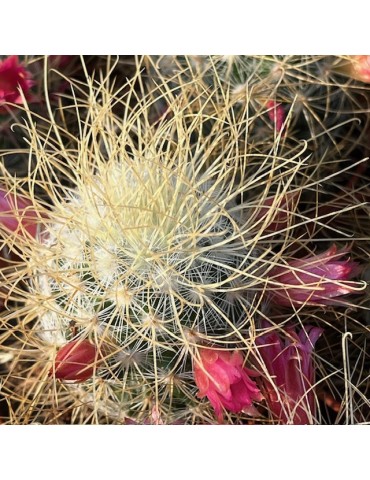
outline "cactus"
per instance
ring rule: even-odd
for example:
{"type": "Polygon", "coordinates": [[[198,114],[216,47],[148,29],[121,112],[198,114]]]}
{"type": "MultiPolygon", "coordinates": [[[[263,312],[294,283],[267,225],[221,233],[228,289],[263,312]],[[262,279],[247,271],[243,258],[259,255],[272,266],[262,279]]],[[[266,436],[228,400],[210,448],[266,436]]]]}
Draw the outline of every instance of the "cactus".
{"type": "MultiPolygon", "coordinates": [[[[203,73],[178,72],[176,86],[173,78],[164,79],[151,89],[143,85],[139,64],[136,75],[122,90],[112,90],[109,76],[98,80],[87,78],[88,96],[76,99],[75,109],[78,134],[50,119],[48,129],[39,127],[28,108],[26,128],[31,155],[37,159],[27,181],[38,222],[38,237],[25,234],[16,243],[14,231],[7,240],[22,259],[12,270],[2,272],[8,310],[1,322],[13,344],[14,363],[4,390],[17,406],[13,414],[17,422],[128,423],[215,423],[215,416],[207,400],[198,396],[193,371],[199,369],[201,353],[210,348],[244,353],[223,356],[237,358],[239,369],[253,366],[250,361],[263,318],[273,318],[276,325],[292,320],[274,309],[266,292],[277,285],[269,276],[284,255],[292,255],[295,249],[311,250],[300,229],[309,225],[330,232],[311,211],[309,202],[297,207],[300,191],[324,190],[325,178],[315,179],[306,156],[306,145],[287,147],[276,130],[262,143],[255,142],[254,128],[258,129],[266,112],[256,112],[252,104],[238,108],[221,76],[218,87],[210,92],[203,73]],[[167,106],[158,117],[158,100],[167,106]],[[16,317],[21,319],[16,327],[11,322],[16,317]],[[250,106],[253,116],[244,115],[250,106]]],[[[3,181],[11,190],[24,192],[24,180],[13,179],[4,170],[3,181]]],[[[237,411],[228,417],[231,423],[246,423],[249,414],[237,411]]],[[[268,74],[265,67],[256,78],[263,82],[268,74]]]]}
{"type": "MultiPolygon", "coordinates": [[[[229,140],[223,141],[228,110],[221,111],[213,125],[214,137],[202,137],[202,128],[208,118],[171,97],[173,117],[155,126],[149,120],[151,97],[145,97],[133,108],[128,104],[134,89],[120,101],[124,110],[123,121],[111,111],[119,97],[110,94],[106,85],[94,86],[91,82],[86,120],[81,122],[81,136],[73,140],[76,150],[64,146],[61,129],[57,131],[58,144],[43,138],[30,117],[28,124],[29,143],[37,161],[30,180],[51,199],[51,207],[34,198],[34,207],[39,216],[39,238],[25,238],[21,247],[24,264],[21,276],[27,282],[27,291],[12,286],[12,298],[24,303],[22,328],[25,344],[38,350],[39,385],[45,385],[39,392],[45,409],[55,390],[67,388],[55,378],[74,382],[68,386],[68,402],[73,396],[98,408],[98,386],[105,389],[104,406],[112,405],[110,415],[146,422],[154,410],[162,422],[200,422],[195,413],[200,407],[192,374],[192,363],[197,354],[197,345],[248,346],[248,331],[255,328],[252,311],[261,308],[261,274],[269,265],[262,248],[256,242],[255,225],[250,222],[250,208],[241,203],[244,193],[260,180],[253,177],[246,184],[239,173],[248,161],[248,155],[238,155],[235,125],[229,127],[229,140]],[[76,370],[79,362],[87,358],[95,367],[89,367],[90,378],[76,370]],[[56,180],[58,172],[67,175],[64,184],[56,180]],[[67,345],[72,345],[77,350],[71,355],[67,345]]],[[[259,170],[260,178],[268,179],[271,164],[267,161],[259,170]]]]}

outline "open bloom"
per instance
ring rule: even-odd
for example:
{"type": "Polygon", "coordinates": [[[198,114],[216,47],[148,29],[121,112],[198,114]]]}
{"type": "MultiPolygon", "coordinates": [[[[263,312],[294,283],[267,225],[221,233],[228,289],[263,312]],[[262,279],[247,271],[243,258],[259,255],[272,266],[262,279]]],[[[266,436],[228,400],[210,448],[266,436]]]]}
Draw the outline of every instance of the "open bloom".
{"type": "Polygon", "coordinates": [[[32,202],[24,197],[16,196],[5,190],[0,188],[0,225],[13,232],[18,234],[23,235],[27,232],[33,237],[36,237],[38,224],[37,221],[37,215],[32,206],[32,202]]]}
{"type": "Polygon", "coordinates": [[[97,350],[96,346],[86,340],[76,340],[65,344],[57,353],[53,367],[49,370],[49,375],[53,375],[60,380],[71,381],[76,383],[85,381],[93,375],[97,358],[97,350]]]}
{"type": "Polygon", "coordinates": [[[311,305],[324,305],[339,304],[343,302],[339,299],[335,298],[350,293],[356,292],[361,283],[348,281],[359,272],[359,264],[350,260],[339,260],[349,252],[347,248],[337,251],[336,245],[332,245],[327,251],[321,254],[291,261],[287,266],[276,266],[271,271],[270,281],[272,280],[269,295],[272,301],[278,305],[287,306],[304,304],[311,305]]]}
{"type": "Polygon", "coordinates": [[[20,63],[19,64],[18,56],[10,56],[1,61],[0,62],[0,114],[5,112],[8,110],[3,105],[5,102],[9,102],[17,104],[22,104],[22,98],[19,89],[21,89],[26,99],[30,99],[31,97],[30,88],[35,84],[31,77],[31,73],[20,63]]]}
{"type": "Polygon", "coordinates": [[[283,339],[274,332],[257,337],[256,343],[260,347],[259,351],[270,377],[262,380],[263,385],[262,390],[267,403],[270,410],[279,423],[300,425],[313,423],[315,415],[315,398],[313,389],[314,381],[314,372],[312,354],[315,344],[323,331],[320,327],[307,326],[297,334],[293,327],[287,328],[287,336],[283,339]]]}
{"type": "Polygon", "coordinates": [[[262,401],[262,396],[256,384],[251,380],[250,376],[257,376],[256,372],[248,369],[243,366],[243,355],[238,351],[229,351],[217,349],[209,349],[201,348],[199,352],[200,356],[200,362],[196,362],[194,366],[194,378],[199,390],[197,396],[200,398],[207,397],[211,403],[215,411],[219,423],[222,423],[223,418],[222,409],[225,408],[234,413],[244,412],[253,415],[256,411],[252,404],[253,401],[262,401]]]}

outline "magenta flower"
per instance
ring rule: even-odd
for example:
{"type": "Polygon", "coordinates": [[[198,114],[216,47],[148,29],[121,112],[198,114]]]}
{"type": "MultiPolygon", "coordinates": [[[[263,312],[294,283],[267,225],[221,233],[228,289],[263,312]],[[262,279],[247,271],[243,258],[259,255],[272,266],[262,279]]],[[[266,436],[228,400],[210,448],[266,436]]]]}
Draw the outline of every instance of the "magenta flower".
{"type": "Polygon", "coordinates": [[[282,306],[288,306],[305,304],[310,305],[326,305],[343,304],[342,300],[335,298],[344,295],[356,292],[361,285],[359,282],[354,282],[348,281],[356,275],[359,270],[359,266],[356,262],[349,260],[341,260],[342,257],[347,254],[349,250],[345,248],[339,251],[334,244],[327,251],[321,254],[291,261],[287,266],[277,266],[272,269],[270,273],[270,280],[272,280],[269,292],[270,299],[275,303],[282,306]]]}
{"type": "Polygon", "coordinates": [[[65,344],[57,353],[53,367],[49,370],[49,376],[54,375],[57,379],[76,382],[75,383],[83,382],[90,378],[93,374],[95,369],[95,364],[97,360],[97,347],[86,340],[76,340],[65,344]]]}
{"type": "Polygon", "coordinates": [[[32,206],[32,202],[24,197],[16,196],[0,188],[0,225],[13,232],[22,235],[26,232],[35,238],[36,237],[38,228],[37,215],[32,206]]]}
{"type": "Polygon", "coordinates": [[[268,114],[269,118],[274,124],[276,128],[276,131],[279,132],[283,129],[283,125],[285,120],[285,115],[284,108],[274,100],[270,100],[267,102],[268,114]]]}
{"type": "Polygon", "coordinates": [[[30,88],[35,84],[31,77],[31,73],[18,61],[18,56],[10,56],[0,62],[0,113],[4,113],[7,112],[7,108],[3,105],[7,102],[18,104],[22,104],[22,98],[19,91],[21,89],[26,99],[30,99],[31,97],[30,88]]]}
{"type": "Polygon", "coordinates": [[[262,401],[262,396],[256,384],[251,380],[250,376],[257,376],[256,372],[248,369],[243,366],[243,355],[238,351],[229,351],[217,349],[209,349],[201,348],[199,351],[200,357],[200,361],[195,361],[194,368],[194,378],[199,390],[197,396],[200,398],[207,397],[214,409],[219,423],[222,423],[223,419],[222,409],[225,408],[230,411],[236,413],[243,411],[252,415],[257,411],[252,404],[253,401],[262,401]]]}
{"type": "Polygon", "coordinates": [[[314,384],[314,372],[312,354],[315,344],[323,331],[320,327],[308,326],[297,334],[293,327],[287,328],[287,335],[283,340],[275,333],[268,333],[257,338],[256,343],[259,347],[259,351],[270,377],[262,380],[263,387],[261,388],[269,409],[279,423],[301,425],[313,423],[316,409],[314,392],[312,388],[314,384]]]}

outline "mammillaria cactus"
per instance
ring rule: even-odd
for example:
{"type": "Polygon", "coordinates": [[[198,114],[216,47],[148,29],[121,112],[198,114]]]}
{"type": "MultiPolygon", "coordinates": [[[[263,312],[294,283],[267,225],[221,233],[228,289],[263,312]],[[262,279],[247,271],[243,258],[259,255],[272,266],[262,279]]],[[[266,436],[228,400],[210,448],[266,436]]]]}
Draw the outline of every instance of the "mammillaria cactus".
{"type": "MultiPolygon", "coordinates": [[[[22,259],[11,274],[3,272],[4,294],[9,310],[1,322],[14,338],[16,354],[5,390],[20,403],[14,416],[22,424],[42,418],[43,423],[53,423],[68,412],[73,423],[214,423],[223,417],[221,406],[230,411],[228,422],[246,423],[250,411],[261,413],[258,372],[248,386],[247,373],[252,371],[251,352],[261,331],[262,320],[270,315],[271,297],[268,289],[285,288],[278,269],[295,263],[280,259],[288,251],[307,248],[297,240],[298,228],[318,221],[304,210],[310,209],[309,200],[298,210],[298,201],[307,183],[309,193],[325,184],[325,178],[315,179],[305,156],[306,143],[280,154],[280,129],[275,126],[263,149],[248,137],[261,115],[247,117],[244,110],[237,111],[222,84],[210,93],[201,78],[184,79],[175,87],[165,78],[151,91],[145,92],[139,67],[136,75],[122,90],[112,91],[108,79],[95,81],[87,77],[88,96],[84,98],[77,82],[73,87],[82,97],[75,100],[77,135],[50,118],[50,128],[39,128],[29,109],[25,108],[30,155],[36,159],[27,179],[33,210],[37,212],[37,236],[26,235],[15,248],[22,259]],[[167,108],[156,116],[159,98],[167,108]],[[195,375],[204,382],[199,393],[195,375]],[[205,351],[213,361],[202,362],[205,351]],[[206,397],[213,397],[214,412],[206,397]],[[239,398],[229,398],[233,391],[239,398]],[[11,321],[20,318],[16,327],[11,321]]],[[[363,288],[355,281],[346,289],[348,277],[341,277],[337,281],[338,296],[363,288]]],[[[14,192],[25,183],[4,173],[3,182],[14,192]]],[[[319,267],[314,280],[321,283],[319,267]]],[[[282,321],[291,320],[290,312],[282,321]]],[[[298,285],[305,288],[305,278],[298,285]]]]}
{"type": "MultiPolygon", "coordinates": [[[[107,396],[104,400],[106,405],[110,402],[116,415],[144,422],[155,409],[157,417],[166,423],[177,421],[197,421],[195,411],[199,403],[193,375],[193,364],[199,356],[198,345],[215,345],[248,348],[248,332],[256,319],[250,312],[258,310],[262,291],[260,274],[270,263],[264,259],[263,249],[256,244],[254,222],[251,230],[250,212],[241,200],[256,179],[246,182],[239,174],[248,158],[237,152],[239,144],[231,127],[229,131],[230,140],[223,142],[227,110],[221,111],[212,128],[220,140],[202,135],[202,129],[208,118],[173,99],[172,118],[158,125],[149,124],[150,97],[131,110],[126,97],[121,102],[125,112],[123,121],[113,114],[112,107],[117,98],[106,93],[102,105],[100,88],[92,87],[87,120],[73,150],[48,142],[45,146],[40,143],[41,134],[30,120],[28,125],[31,149],[37,158],[37,169],[33,172],[35,183],[51,197],[51,207],[35,200],[35,207],[40,214],[40,233],[35,240],[28,239],[21,253],[26,263],[28,292],[13,288],[13,298],[26,297],[26,317],[21,326],[34,322],[26,341],[37,345],[44,385],[43,397],[56,378],[76,384],[69,386],[71,394],[96,407],[97,385],[105,385],[107,396]],[[60,174],[68,172],[66,186],[55,180],[58,169],[60,174]]],[[[268,165],[259,173],[268,178],[268,165]]]]}

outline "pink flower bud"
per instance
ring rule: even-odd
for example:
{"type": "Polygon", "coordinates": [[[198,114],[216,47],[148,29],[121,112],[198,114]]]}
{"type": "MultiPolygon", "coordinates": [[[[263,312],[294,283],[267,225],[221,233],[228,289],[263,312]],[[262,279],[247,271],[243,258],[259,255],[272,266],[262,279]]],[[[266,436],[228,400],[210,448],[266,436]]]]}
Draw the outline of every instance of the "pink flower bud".
{"type": "Polygon", "coordinates": [[[268,293],[271,300],[278,305],[287,306],[306,304],[309,305],[331,305],[343,303],[343,301],[335,297],[337,297],[358,291],[362,284],[358,282],[353,282],[347,281],[358,273],[360,267],[357,263],[350,260],[340,260],[348,251],[347,247],[337,252],[336,246],[332,245],[327,251],[321,254],[291,261],[285,266],[277,266],[272,269],[270,273],[271,286],[268,293]]]}
{"type": "Polygon", "coordinates": [[[268,113],[269,118],[274,124],[276,128],[276,131],[279,132],[283,129],[283,125],[285,120],[285,113],[283,107],[275,101],[270,99],[267,103],[268,113]]]}
{"type": "Polygon", "coordinates": [[[199,351],[200,361],[195,361],[194,368],[194,379],[199,389],[198,398],[207,397],[211,403],[215,411],[219,424],[223,421],[222,407],[230,411],[236,413],[243,411],[250,414],[255,414],[256,409],[252,406],[252,401],[262,401],[262,396],[257,386],[250,378],[250,376],[257,376],[256,372],[248,369],[243,366],[243,355],[238,351],[229,351],[217,349],[209,349],[201,348],[199,351]]]}
{"type": "Polygon", "coordinates": [[[94,372],[98,354],[96,346],[85,340],[75,340],[64,345],[57,353],[53,367],[49,370],[49,375],[54,375],[57,379],[76,382],[84,382],[92,376],[94,372]]]}
{"type": "Polygon", "coordinates": [[[314,372],[312,358],[312,353],[316,342],[322,333],[322,328],[308,326],[297,334],[292,327],[288,328],[286,337],[282,338],[274,332],[257,337],[256,342],[259,347],[259,352],[271,377],[262,379],[262,390],[268,406],[270,410],[279,423],[286,424],[311,424],[315,415],[315,398],[313,389],[314,381],[314,372]]]}

